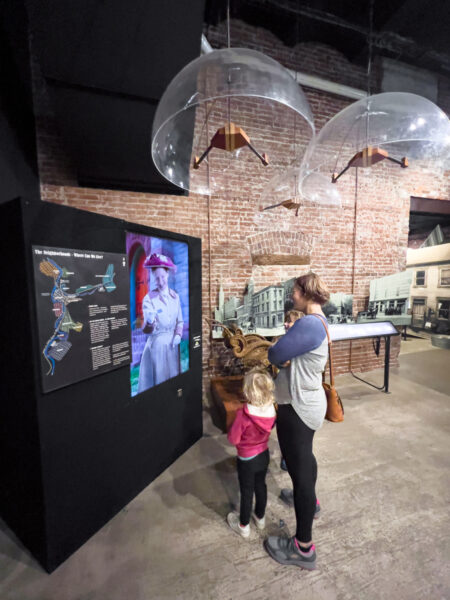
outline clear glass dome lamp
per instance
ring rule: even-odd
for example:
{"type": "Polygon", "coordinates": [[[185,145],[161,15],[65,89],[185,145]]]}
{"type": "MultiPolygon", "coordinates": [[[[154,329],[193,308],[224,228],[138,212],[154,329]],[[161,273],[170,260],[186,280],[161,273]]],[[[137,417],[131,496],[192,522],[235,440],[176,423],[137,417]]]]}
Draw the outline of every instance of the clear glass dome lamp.
{"type": "Polygon", "coordinates": [[[302,207],[332,208],[340,208],[342,204],[340,192],[325,175],[314,172],[307,174],[302,173],[298,167],[290,167],[284,172],[277,175],[270,180],[260,198],[261,211],[271,210],[281,206],[289,210],[295,210],[297,216],[302,207]]]}
{"type": "Polygon", "coordinates": [[[315,139],[310,143],[302,163],[302,171],[306,173],[317,172],[327,173],[333,183],[339,180],[350,167],[368,168],[383,160],[387,160],[403,168],[407,168],[411,160],[424,160],[441,158],[450,150],[450,122],[446,114],[430,100],[414,94],[399,92],[390,92],[375,95],[359,100],[341,111],[326,123],[315,139]]]}
{"type": "Polygon", "coordinates": [[[168,180],[183,189],[203,194],[213,193],[227,188],[231,180],[242,181],[250,169],[264,168],[270,161],[277,162],[279,156],[291,155],[289,162],[299,160],[295,155],[295,134],[306,143],[314,133],[313,117],[307,100],[301,88],[289,72],[276,61],[257,51],[240,48],[229,48],[213,51],[192,61],[174,78],[162,96],[154,118],[151,148],[152,158],[159,172],[168,180]]]}

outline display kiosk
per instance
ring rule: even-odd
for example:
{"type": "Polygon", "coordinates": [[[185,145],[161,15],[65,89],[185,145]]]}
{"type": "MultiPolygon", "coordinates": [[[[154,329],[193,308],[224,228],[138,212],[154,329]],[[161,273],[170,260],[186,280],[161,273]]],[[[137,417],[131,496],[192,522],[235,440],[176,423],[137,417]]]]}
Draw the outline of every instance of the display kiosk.
{"type": "Polygon", "coordinates": [[[1,297],[2,326],[0,428],[1,479],[0,494],[0,515],[47,571],[52,571],[94,534],[202,435],[201,318],[201,241],[197,239],[88,212],[34,200],[17,199],[0,206],[2,292],[1,297]],[[133,391],[133,378],[137,370],[136,348],[132,347],[133,330],[142,330],[143,324],[138,314],[129,312],[136,286],[130,285],[126,232],[152,240],[158,252],[179,245],[184,248],[184,267],[178,280],[169,281],[174,297],[181,298],[185,324],[180,329],[180,367],[173,376],[140,392],[133,391]],[[184,292],[174,292],[183,284],[184,292]]]}

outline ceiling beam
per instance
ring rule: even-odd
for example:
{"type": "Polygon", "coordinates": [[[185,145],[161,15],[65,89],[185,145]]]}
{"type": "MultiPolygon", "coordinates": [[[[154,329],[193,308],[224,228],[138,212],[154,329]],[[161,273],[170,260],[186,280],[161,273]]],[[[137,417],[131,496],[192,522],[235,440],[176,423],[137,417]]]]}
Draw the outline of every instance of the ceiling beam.
{"type": "Polygon", "coordinates": [[[434,199],[419,197],[412,196],[411,199],[410,209],[410,213],[434,214],[445,215],[450,215],[450,200],[444,200],[434,199]]]}

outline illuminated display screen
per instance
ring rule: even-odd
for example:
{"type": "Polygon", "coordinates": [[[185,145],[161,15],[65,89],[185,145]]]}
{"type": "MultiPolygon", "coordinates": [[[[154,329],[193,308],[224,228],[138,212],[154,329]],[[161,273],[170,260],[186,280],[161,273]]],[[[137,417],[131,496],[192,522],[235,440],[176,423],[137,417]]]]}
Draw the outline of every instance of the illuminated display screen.
{"type": "Polygon", "coordinates": [[[388,321],[383,322],[366,323],[348,324],[330,324],[329,327],[330,336],[332,341],[338,341],[356,339],[375,337],[399,335],[399,333],[392,323],[388,321]]]}
{"type": "Polygon", "coordinates": [[[127,251],[130,270],[130,311],[132,350],[132,358],[130,370],[131,394],[133,396],[187,371],[189,367],[189,273],[188,244],[167,238],[148,236],[139,233],[127,232],[127,251]]]}

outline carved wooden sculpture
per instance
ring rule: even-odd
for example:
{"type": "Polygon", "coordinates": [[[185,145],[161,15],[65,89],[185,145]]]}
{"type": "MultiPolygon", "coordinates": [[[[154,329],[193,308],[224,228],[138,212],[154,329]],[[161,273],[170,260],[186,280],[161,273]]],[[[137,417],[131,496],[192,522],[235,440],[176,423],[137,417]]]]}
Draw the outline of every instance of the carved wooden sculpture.
{"type": "Polygon", "coordinates": [[[257,334],[244,334],[242,330],[235,326],[229,328],[223,324],[215,320],[207,319],[208,323],[212,326],[220,327],[223,329],[224,341],[225,346],[232,350],[234,357],[242,359],[245,370],[255,367],[259,367],[272,370],[276,368],[268,361],[268,350],[273,342],[268,341],[265,337],[257,334]]]}
{"type": "MultiPolygon", "coordinates": [[[[206,318],[211,327],[220,327],[223,331],[223,340],[226,347],[230,349],[235,357],[241,359],[243,363],[243,372],[255,367],[265,369],[275,375],[278,370],[268,361],[268,350],[272,343],[262,336],[255,334],[244,334],[242,330],[236,326],[228,327],[218,321],[206,318]]],[[[211,378],[211,388],[212,396],[217,412],[217,424],[223,431],[227,431],[234,420],[236,412],[245,400],[242,389],[244,376],[242,375],[215,377],[211,378]]]]}

